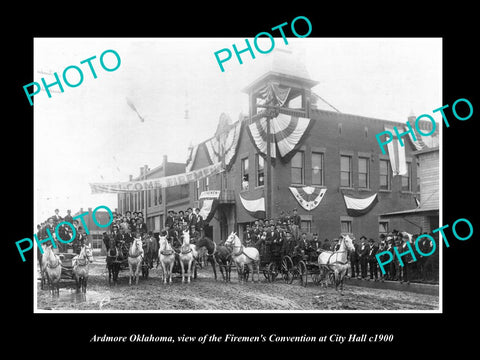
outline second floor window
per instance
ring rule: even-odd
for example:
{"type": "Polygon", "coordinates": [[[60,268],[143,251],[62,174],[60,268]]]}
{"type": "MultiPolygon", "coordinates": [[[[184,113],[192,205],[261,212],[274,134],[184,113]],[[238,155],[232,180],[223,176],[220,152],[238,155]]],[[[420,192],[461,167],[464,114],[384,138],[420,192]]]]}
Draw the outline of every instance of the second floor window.
{"type": "Polygon", "coordinates": [[[345,187],[352,187],[352,185],[351,156],[348,156],[342,155],[340,160],[340,186],[345,187]]]}

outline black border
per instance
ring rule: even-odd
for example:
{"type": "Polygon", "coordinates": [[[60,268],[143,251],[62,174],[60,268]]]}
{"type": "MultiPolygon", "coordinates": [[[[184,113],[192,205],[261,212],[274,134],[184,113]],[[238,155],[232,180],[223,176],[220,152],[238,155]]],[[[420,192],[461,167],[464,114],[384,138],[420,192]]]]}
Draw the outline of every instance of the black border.
{"type": "MultiPolygon", "coordinates": [[[[55,350],[75,350],[84,345],[121,354],[125,347],[121,344],[88,343],[93,334],[125,335],[135,333],[178,336],[183,334],[199,336],[205,333],[248,335],[276,333],[280,335],[374,333],[392,333],[396,336],[390,346],[408,354],[427,352],[453,344],[462,344],[461,349],[465,350],[474,344],[475,323],[472,330],[466,326],[475,313],[475,280],[477,275],[473,267],[478,251],[477,236],[478,216],[470,204],[476,200],[476,134],[479,103],[476,82],[478,77],[473,15],[476,9],[457,3],[447,8],[421,10],[417,5],[391,3],[380,9],[363,3],[357,5],[343,4],[334,10],[321,3],[315,5],[270,3],[265,11],[258,4],[226,3],[217,6],[202,4],[197,9],[186,3],[178,10],[160,3],[148,5],[118,3],[103,11],[86,4],[84,9],[54,9],[53,5],[34,5],[16,22],[17,26],[6,32],[9,55],[8,74],[13,78],[6,88],[8,115],[4,120],[7,124],[7,134],[16,139],[4,139],[3,145],[8,191],[5,217],[7,260],[13,263],[9,272],[4,268],[3,293],[10,304],[5,310],[13,316],[12,321],[20,327],[19,331],[7,330],[6,343],[32,344],[38,349],[49,342],[55,350]],[[452,119],[450,128],[443,128],[443,224],[451,224],[458,218],[465,217],[471,221],[476,231],[470,240],[463,242],[453,239],[443,255],[443,314],[138,314],[33,314],[32,251],[23,264],[13,242],[31,235],[33,218],[33,109],[26,100],[22,87],[33,80],[33,37],[206,37],[249,37],[301,15],[308,17],[313,25],[312,37],[443,37],[444,104],[451,104],[459,98],[468,98],[474,106],[474,117],[463,122],[452,119]]],[[[281,351],[286,348],[311,349],[319,353],[326,348],[337,350],[347,347],[359,352],[369,344],[328,344],[267,344],[269,349],[281,351]]],[[[138,349],[180,348],[179,346],[138,343],[127,346],[138,349]]],[[[198,348],[216,350],[218,344],[204,344],[198,348]]],[[[236,345],[228,345],[228,350],[244,349],[248,344],[236,345]]],[[[386,345],[375,344],[369,351],[381,351],[386,345]]],[[[218,352],[223,357],[232,353],[218,352]]],[[[453,115],[447,110],[449,120],[453,115]]]]}

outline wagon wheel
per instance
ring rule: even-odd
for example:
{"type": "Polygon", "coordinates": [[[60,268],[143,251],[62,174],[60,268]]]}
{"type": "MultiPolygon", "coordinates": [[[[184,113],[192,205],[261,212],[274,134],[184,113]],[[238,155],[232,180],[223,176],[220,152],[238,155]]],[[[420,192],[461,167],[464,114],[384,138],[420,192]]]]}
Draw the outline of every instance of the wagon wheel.
{"type": "Polygon", "coordinates": [[[292,273],[293,267],[293,262],[290,256],[287,255],[283,257],[281,265],[281,270],[282,276],[285,282],[290,284],[292,283],[294,278],[294,274],[292,273]]]}
{"type": "Polygon", "coordinates": [[[268,264],[267,269],[268,272],[270,277],[270,282],[274,282],[279,273],[277,265],[273,262],[272,262],[268,264]]]}
{"type": "Polygon", "coordinates": [[[298,262],[298,270],[299,272],[301,285],[305,286],[307,285],[308,273],[307,267],[306,263],[302,260],[298,262]]]}

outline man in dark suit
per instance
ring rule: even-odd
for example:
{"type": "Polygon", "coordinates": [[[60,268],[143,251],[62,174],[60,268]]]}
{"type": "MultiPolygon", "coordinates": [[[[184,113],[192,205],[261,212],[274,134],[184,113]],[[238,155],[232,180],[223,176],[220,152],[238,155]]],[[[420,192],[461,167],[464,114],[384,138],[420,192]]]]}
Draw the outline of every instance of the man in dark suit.
{"type": "Polygon", "coordinates": [[[55,224],[55,225],[62,221],[63,221],[63,219],[59,214],[59,209],[55,209],[55,215],[52,216],[53,220],[55,224]]]}
{"type": "Polygon", "coordinates": [[[64,221],[68,222],[73,225],[73,217],[71,215],[71,210],[69,210],[71,209],[67,210],[67,214],[64,219],[64,221]]]}
{"type": "Polygon", "coordinates": [[[378,250],[378,246],[373,239],[369,238],[370,246],[370,247],[368,255],[368,260],[370,275],[370,279],[373,280],[373,278],[376,282],[378,279],[377,259],[376,259],[375,255],[377,254],[378,250]]]}
{"type": "Polygon", "coordinates": [[[361,242],[361,246],[360,244],[358,254],[361,273],[361,278],[364,279],[367,277],[368,253],[369,255],[369,246],[367,243],[367,239],[365,236],[361,236],[360,240],[361,242]]]}
{"type": "Polygon", "coordinates": [[[195,228],[196,230],[199,234],[200,238],[203,238],[204,236],[204,221],[203,217],[200,213],[200,208],[196,208],[196,212],[195,217],[196,215],[196,221],[195,228]]]}
{"type": "Polygon", "coordinates": [[[173,211],[171,210],[169,210],[165,222],[165,227],[172,228],[174,228],[173,227],[175,220],[173,217],[173,211]]]}
{"type": "Polygon", "coordinates": [[[293,209],[293,214],[290,219],[292,229],[294,238],[297,240],[299,239],[299,235],[301,223],[301,219],[299,215],[297,213],[297,208],[293,209]]]}
{"type": "Polygon", "coordinates": [[[148,232],[147,227],[145,223],[143,222],[143,218],[141,217],[140,216],[137,220],[136,231],[142,236],[148,232]]]}
{"type": "Polygon", "coordinates": [[[351,275],[352,278],[356,278],[355,277],[360,275],[359,266],[359,258],[358,254],[359,250],[359,246],[357,240],[353,240],[353,244],[355,249],[355,251],[351,252],[350,255],[351,275]]]}
{"type": "Polygon", "coordinates": [[[257,237],[254,232],[247,223],[246,228],[244,235],[244,245],[248,247],[254,246],[257,240],[257,237]]]}

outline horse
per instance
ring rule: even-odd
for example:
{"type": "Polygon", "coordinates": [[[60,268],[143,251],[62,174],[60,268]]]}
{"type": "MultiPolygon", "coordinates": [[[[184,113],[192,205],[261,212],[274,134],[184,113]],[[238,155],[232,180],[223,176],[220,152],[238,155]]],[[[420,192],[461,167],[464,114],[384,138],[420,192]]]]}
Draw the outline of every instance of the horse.
{"type": "Polygon", "coordinates": [[[216,251],[214,253],[215,261],[218,263],[222,277],[225,282],[230,282],[230,278],[232,258],[232,251],[228,247],[223,245],[220,245],[216,247],[216,251]],[[225,274],[224,272],[225,269],[225,274]]]}
{"type": "Polygon", "coordinates": [[[144,278],[148,277],[149,269],[153,268],[153,263],[156,258],[158,267],[158,245],[156,239],[152,236],[148,235],[143,239],[144,257],[142,264],[142,275],[144,278]]]}
{"type": "Polygon", "coordinates": [[[226,246],[233,246],[232,257],[234,261],[235,261],[238,273],[239,282],[242,282],[243,278],[247,283],[248,279],[245,272],[245,264],[248,268],[248,272],[252,272],[252,280],[254,283],[254,268],[256,265],[257,275],[257,279],[259,282],[259,277],[260,255],[258,249],[254,247],[244,247],[241,241],[235,232],[232,232],[229,236],[225,242],[226,246]]]}
{"type": "Polygon", "coordinates": [[[132,282],[132,276],[138,286],[139,274],[144,255],[144,252],[142,246],[142,241],[140,235],[139,237],[135,237],[129,249],[128,255],[129,275],[129,286],[132,282]]]}
{"type": "Polygon", "coordinates": [[[107,251],[106,262],[106,266],[108,270],[109,276],[109,285],[112,285],[112,276],[113,278],[113,284],[115,285],[117,284],[121,261],[123,258],[123,254],[119,248],[116,244],[114,239],[112,238],[109,243],[107,251]]]}
{"type": "Polygon", "coordinates": [[[190,283],[192,270],[192,264],[194,266],[194,270],[196,273],[196,258],[198,257],[198,253],[194,244],[190,244],[190,235],[188,231],[183,231],[183,241],[179,257],[182,275],[182,283],[186,282],[185,281],[185,265],[187,268],[187,282],[190,283]]]}
{"type": "Polygon", "coordinates": [[[88,267],[89,262],[93,262],[93,258],[92,249],[90,244],[83,244],[80,251],[80,254],[76,256],[72,259],[73,274],[76,282],[76,289],[78,293],[81,287],[82,292],[86,293],[87,282],[88,278],[89,270],[89,265],[88,267]]]}
{"type": "MultiPolygon", "coordinates": [[[[159,261],[162,267],[163,274],[162,276],[164,284],[168,283],[167,282],[167,278],[170,285],[172,282],[172,272],[175,261],[175,251],[174,251],[165,234],[164,236],[160,236],[159,245],[158,255],[159,261]]],[[[158,262],[157,265],[158,268],[158,262]]]]}
{"type": "Polygon", "coordinates": [[[215,280],[217,280],[216,265],[215,255],[217,251],[217,246],[215,242],[209,238],[208,237],[204,237],[200,239],[199,239],[196,244],[196,248],[198,252],[198,258],[202,258],[206,255],[207,260],[212,266],[215,280]]]}
{"type": "Polygon", "coordinates": [[[52,296],[56,293],[59,297],[59,282],[61,278],[62,269],[61,262],[60,258],[54,253],[51,245],[42,246],[43,251],[42,258],[42,273],[46,274],[52,296]]]}
{"type": "MultiPolygon", "coordinates": [[[[341,295],[343,295],[343,289],[344,277],[348,269],[347,252],[348,250],[355,251],[352,240],[349,235],[341,235],[339,242],[339,249],[335,251],[324,251],[319,254],[318,259],[319,268],[322,270],[322,277],[325,279],[326,277],[326,273],[333,273],[335,282],[335,290],[338,291],[339,285],[341,290],[341,295]]],[[[326,279],[323,284],[326,288],[326,279]]]]}

